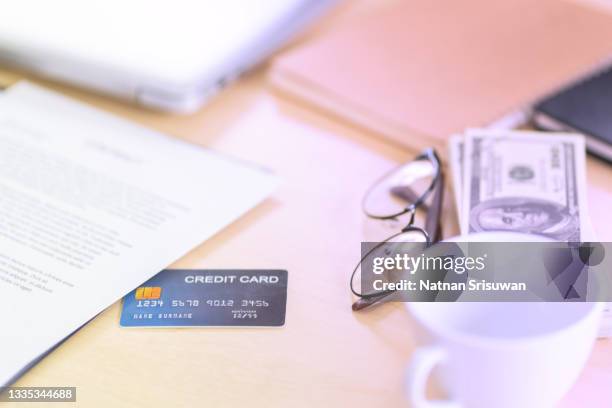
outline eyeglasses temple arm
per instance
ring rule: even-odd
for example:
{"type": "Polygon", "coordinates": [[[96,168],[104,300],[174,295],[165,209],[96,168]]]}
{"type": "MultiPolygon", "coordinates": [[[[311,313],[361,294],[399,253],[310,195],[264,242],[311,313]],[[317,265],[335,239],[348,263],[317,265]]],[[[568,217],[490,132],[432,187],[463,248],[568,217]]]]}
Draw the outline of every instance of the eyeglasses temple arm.
{"type": "Polygon", "coordinates": [[[353,303],[352,306],[352,310],[354,311],[358,311],[366,308],[380,301],[395,292],[391,292],[387,293],[384,293],[379,296],[377,296],[366,298],[360,298],[353,303]]]}

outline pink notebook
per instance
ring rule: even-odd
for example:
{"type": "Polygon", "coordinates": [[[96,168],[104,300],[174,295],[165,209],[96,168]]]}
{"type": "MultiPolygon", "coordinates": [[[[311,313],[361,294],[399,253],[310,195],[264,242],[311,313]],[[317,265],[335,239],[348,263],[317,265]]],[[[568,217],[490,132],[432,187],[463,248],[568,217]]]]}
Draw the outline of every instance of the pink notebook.
{"type": "Polygon", "coordinates": [[[441,146],[449,135],[467,127],[487,125],[553,91],[563,84],[589,73],[612,57],[612,15],[577,4],[558,0],[466,0],[458,1],[436,0],[403,0],[356,21],[352,21],[299,48],[290,50],[276,58],[270,74],[271,83],[280,90],[410,147],[441,146]]]}

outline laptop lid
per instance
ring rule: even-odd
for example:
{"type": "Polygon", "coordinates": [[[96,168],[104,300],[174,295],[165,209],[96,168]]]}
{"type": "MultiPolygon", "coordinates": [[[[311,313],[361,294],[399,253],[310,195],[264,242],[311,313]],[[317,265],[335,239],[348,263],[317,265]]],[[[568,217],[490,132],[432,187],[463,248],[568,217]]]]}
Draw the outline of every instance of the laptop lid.
{"type": "Polygon", "coordinates": [[[262,2],[245,0],[206,1],[188,0],[158,1],[132,0],[128,1],[112,0],[99,1],[57,0],[50,2],[42,2],[35,0],[21,0],[3,5],[0,15],[0,59],[43,74],[107,92],[147,104],[173,110],[189,110],[197,107],[209,92],[262,58],[324,5],[329,0],[267,0],[262,2]]]}

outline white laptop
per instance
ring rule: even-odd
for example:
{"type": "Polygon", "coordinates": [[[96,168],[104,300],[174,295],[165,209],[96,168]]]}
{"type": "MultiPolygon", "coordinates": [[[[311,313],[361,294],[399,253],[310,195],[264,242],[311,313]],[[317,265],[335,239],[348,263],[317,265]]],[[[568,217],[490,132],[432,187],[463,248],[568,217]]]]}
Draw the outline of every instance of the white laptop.
{"type": "Polygon", "coordinates": [[[118,96],[146,106],[169,111],[188,112],[195,110],[224,85],[259,62],[324,11],[336,0],[67,0],[42,1],[35,0],[4,1],[0,9],[0,64],[16,66],[46,76],[118,96]]]}

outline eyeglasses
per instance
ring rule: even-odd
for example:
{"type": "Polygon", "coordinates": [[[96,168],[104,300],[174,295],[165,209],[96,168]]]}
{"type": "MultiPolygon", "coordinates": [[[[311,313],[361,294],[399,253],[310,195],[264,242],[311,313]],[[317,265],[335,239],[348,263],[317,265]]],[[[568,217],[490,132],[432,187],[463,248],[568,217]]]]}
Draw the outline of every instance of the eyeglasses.
{"type": "Polygon", "coordinates": [[[362,203],[362,208],[367,217],[377,220],[397,220],[404,217],[408,218],[407,225],[398,232],[388,237],[368,251],[357,264],[351,275],[350,288],[353,294],[359,298],[352,306],[354,311],[361,310],[378,302],[394,292],[389,290],[380,292],[362,293],[356,291],[354,282],[357,272],[366,259],[381,252],[385,256],[389,256],[393,251],[394,246],[388,244],[396,243],[400,246],[405,243],[422,243],[427,247],[438,241],[441,235],[440,230],[440,217],[444,186],[444,177],[439,158],[434,149],[428,148],[413,160],[398,167],[380,178],[366,193],[362,203]],[[414,225],[415,215],[418,208],[426,209],[426,216],[424,228],[414,225]]]}

